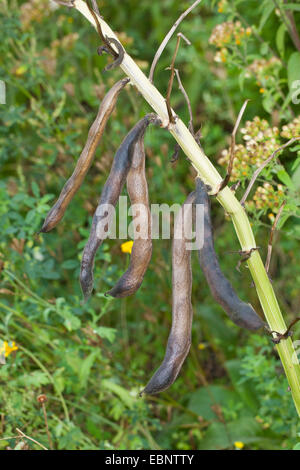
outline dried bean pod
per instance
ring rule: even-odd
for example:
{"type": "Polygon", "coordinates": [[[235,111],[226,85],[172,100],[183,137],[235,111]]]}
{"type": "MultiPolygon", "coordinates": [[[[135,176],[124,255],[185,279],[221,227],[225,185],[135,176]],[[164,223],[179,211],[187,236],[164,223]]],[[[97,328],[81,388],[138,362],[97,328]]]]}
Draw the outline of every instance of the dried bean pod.
{"type": "Polygon", "coordinates": [[[264,322],[257,314],[251,305],[240,300],[229,281],[225,277],[220,268],[219,262],[214,248],[213,233],[210,210],[210,203],[205,184],[197,177],[196,190],[196,204],[202,204],[204,209],[204,242],[202,247],[199,251],[199,262],[214,298],[221,306],[235,324],[241,327],[254,331],[264,326],[264,322]]]}
{"type": "Polygon", "coordinates": [[[158,121],[156,114],[148,114],[136,124],[132,130],[126,136],[116,153],[109,176],[104,186],[98,206],[93,218],[90,235],[84,249],[81,263],[80,282],[85,299],[87,299],[91,293],[93,288],[93,272],[94,260],[97,250],[102,243],[104,239],[97,236],[97,225],[99,231],[104,232],[107,221],[105,210],[102,209],[107,205],[116,206],[131,165],[133,150],[133,145],[144,133],[148,125],[152,122],[158,121]]]}
{"type": "Polygon", "coordinates": [[[139,134],[138,138],[133,145],[133,151],[131,165],[127,178],[127,190],[131,202],[131,206],[139,205],[139,212],[133,221],[137,233],[137,223],[135,220],[138,217],[140,236],[147,235],[143,238],[136,238],[133,245],[131,254],[129,267],[116,284],[107,294],[116,297],[125,297],[131,295],[136,292],[141,285],[152,255],[151,222],[151,216],[149,207],[148,188],[145,171],[145,159],[144,138],[144,134],[139,134]]]}
{"type": "Polygon", "coordinates": [[[152,395],[159,393],[167,389],[173,384],[179,373],[183,363],[189,351],[191,343],[191,333],[193,313],[191,301],[192,282],[191,259],[191,251],[186,249],[186,240],[185,236],[188,224],[192,225],[192,206],[195,196],[192,192],[186,200],[176,217],[174,227],[174,237],[172,251],[172,325],[163,362],[150,380],[141,394],[145,393],[152,395]]]}
{"type": "Polygon", "coordinates": [[[64,186],[57,201],[49,212],[40,231],[43,232],[48,232],[54,228],[62,218],[67,208],[77,191],[80,187],[90,167],[97,147],[105,129],[108,120],[115,107],[118,96],[130,79],[126,78],[117,82],[109,91],[105,96],[100,105],[97,116],[89,131],[86,143],[82,151],[72,175],[67,181],[64,186]]]}

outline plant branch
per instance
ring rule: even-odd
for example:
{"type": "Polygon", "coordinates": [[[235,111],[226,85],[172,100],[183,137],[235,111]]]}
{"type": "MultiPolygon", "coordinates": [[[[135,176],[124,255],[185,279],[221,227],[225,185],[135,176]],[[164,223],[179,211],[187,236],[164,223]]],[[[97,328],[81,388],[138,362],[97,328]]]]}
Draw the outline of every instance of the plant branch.
{"type": "MultiPolygon", "coordinates": [[[[176,124],[169,124],[169,121],[164,98],[148,79],[129,55],[125,51],[123,60],[120,67],[153,109],[160,117],[168,129],[187,156],[202,180],[212,188],[212,192],[216,192],[222,180],[220,175],[180,118],[176,118],[176,124]]],[[[257,249],[247,261],[248,266],[254,281],[257,293],[271,331],[272,330],[283,333],[287,330],[274,292],[257,249]]],[[[217,199],[231,217],[234,225],[235,230],[243,251],[247,251],[257,247],[248,218],[244,209],[228,186],[217,195],[217,199]]],[[[300,417],[300,367],[291,338],[288,338],[276,346],[286,374],[297,411],[300,417]]],[[[96,29],[96,24],[85,2],[81,0],[74,0],[74,6],[96,29]]],[[[98,18],[104,33],[108,36],[117,38],[113,31],[103,19],[98,18]]]]}
{"type": "Polygon", "coordinates": [[[165,37],[158,49],[155,55],[152,63],[151,66],[149,74],[149,79],[152,84],[153,80],[153,79],[155,68],[160,57],[167,44],[175,31],[179,25],[184,19],[202,0],[196,0],[188,9],[184,11],[181,15],[176,21],[165,37]]]}
{"type": "Polygon", "coordinates": [[[247,99],[243,104],[238,115],[233,131],[231,137],[230,157],[227,169],[226,175],[222,182],[221,183],[219,188],[218,191],[219,192],[228,185],[232,172],[235,153],[236,134],[246,107],[249,101],[249,99],[247,99]]]}
{"type": "Polygon", "coordinates": [[[281,205],[277,214],[275,220],[271,229],[268,245],[268,250],[267,257],[265,265],[266,272],[268,273],[269,271],[270,264],[272,252],[273,239],[275,231],[277,226],[283,210],[286,204],[286,201],[284,201],[281,205]]]}
{"type": "Polygon", "coordinates": [[[275,0],[273,0],[274,3],[280,12],[283,21],[286,26],[288,32],[297,50],[300,51],[300,40],[292,12],[285,12],[280,3],[280,0],[279,1],[275,0]]]}
{"type": "Polygon", "coordinates": [[[49,450],[46,447],[34,439],[30,437],[24,433],[18,428],[16,428],[16,430],[19,436],[17,437],[21,437],[27,439],[31,441],[40,447],[44,450],[49,450]]]}
{"type": "Polygon", "coordinates": [[[182,33],[178,33],[177,36],[177,40],[171,64],[169,68],[171,71],[170,78],[168,83],[166,99],[166,104],[170,123],[175,123],[175,118],[173,115],[170,103],[170,100],[173,84],[175,72],[175,62],[179,48],[181,38],[183,38],[188,45],[192,44],[189,41],[182,33]]]}
{"type": "Polygon", "coordinates": [[[188,128],[192,134],[193,136],[194,134],[193,117],[191,104],[187,93],[184,87],[183,86],[178,69],[175,69],[175,73],[177,78],[179,88],[182,93],[184,97],[188,107],[189,117],[190,118],[189,121],[188,128]]]}
{"type": "Polygon", "coordinates": [[[95,11],[97,15],[101,17],[101,15],[99,11],[98,5],[97,4],[97,0],[91,0],[93,10],[95,11]]]}

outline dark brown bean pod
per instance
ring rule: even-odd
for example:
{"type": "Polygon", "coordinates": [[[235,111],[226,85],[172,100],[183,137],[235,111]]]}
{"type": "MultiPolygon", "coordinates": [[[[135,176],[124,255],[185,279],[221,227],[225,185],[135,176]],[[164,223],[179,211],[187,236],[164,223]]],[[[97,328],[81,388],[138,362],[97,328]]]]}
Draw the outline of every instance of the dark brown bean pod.
{"type": "Polygon", "coordinates": [[[264,322],[257,314],[251,305],[240,300],[229,281],[225,277],[220,268],[219,262],[214,248],[213,233],[210,210],[210,203],[205,184],[197,177],[196,188],[196,204],[202,204],[204,209],[204,242],[202,247],[199,251],[199,262],[214,298],[221,306],[235,324],[241,327],[254,331],[264,326],[264,322]]]}
{"type": "Polygon", "coordinates": [[[148,114],[136,124],[132,130],[127,135],[117,151],[107,180],[104,186],[98,206],[93,218],[90,235],[84,249],[81,263],[80,284],[86,301],[93,289],[93,274],[94,260],[97,250],[102,243],[104,239],[98,238],[97,233],[97,226],[104,231],[107,224],[106,214],[101,215],[102,208],[107,204],[116,206],[130,168],[131,164],[133,149],[133,145],[144,133],[148,125],[152,122],[158,121],[156,114],[148,114]]]}
{"type": "Polygon", "coordinates": [[[176,217],[174,227],[174,237],[172,251],[172,325],[163,362],[141,393],[153,395],[161,392],[167,389],[173,384],[179,373],[183,363],[189,351],[191,343],[191,334],[193,311],[191,301],[192,282],[191,259],[191,251],[186,248],[186,240],[183,234],[183,225],[186,231],[187,223],[192,224],[192,206],[195,196],[192,192],[186,200],[176,217]]]}
{"type": "Polygon", "coordinates": [[[48,213],[40,232],[48,232],[54,228],[62,218],[67,208],[77,191],[80,187],[90,167],[97,147],[105,129],[108,120],[115,107],[118,96],[129,80],[128,78],[124,78],[116,83],[105,96],[100,105],[97,116],[89,131],[86,143],[76,164],[76,166],[71,176],[67,181],[64,186],[57,201],[48,213]]]}
{"type": "MultiPolygon", "coordinates": [[[[131,165],[127,178],[127,189],[130,200],[132,206],[136,204],[140,205],[140,211],[135,218],[138,218],[138,226],[134,219],[133,221],[136,233],[138,228],[141,235],[146,235],[147,238],[136,238],[133,245],[131,254],[129,267],[116,284],[107,294],[116,297],[125,297],[131,295],[137,291],[141,285],[152,255],[151,222],[151,218],[148,195],[148,188],[145,171],[145,161],[144,134],[139,134],[137,139],[133,145],[131,165]]],[[[161,122],[158,117],[158,122],[161,122]]]]}

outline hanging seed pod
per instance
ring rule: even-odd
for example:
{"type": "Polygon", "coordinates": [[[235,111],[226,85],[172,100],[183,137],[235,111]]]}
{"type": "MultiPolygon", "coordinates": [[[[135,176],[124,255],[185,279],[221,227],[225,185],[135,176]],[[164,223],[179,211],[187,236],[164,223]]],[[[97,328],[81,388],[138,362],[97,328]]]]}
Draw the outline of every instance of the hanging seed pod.
{"type": "Polygon", "coordinates": [[[244,302],[239,299],[232,286],[221,271],[218,259],[214,248],[213,233],[210,210],[210,203],[205,184],[197,177],[196,186],[196,204],[202,204],[204,209],[204,242],[202,247],[199,251],[199,262],[211,291],[213,297],[221,306],[235,324],[241,327],[254,331],[264,326],[264,322],[257,314],[251,305],[244,302]]]}
{"type": "Polygon", "coordinates": [[[153,122],[157,122],[158,118],[155,114],[148,114],[136,124],[132,130],[127,135],[118,149],[113,162],[109,176],[104,186],[98,206],[93,218],[90,235],[84,249],[81,264],[80,281],[85,300],[87,300],[93,289],[93,274],[94,260],[97,250],[105,238],[98,235],[106,233],[108,224],[108,208],[116,206],[130,168],[133,154],[133,145],[137,140],[143,136],[148,125],[153,122]]]}
{"type": "MultiPolygon", "coordinates": [[[[129,267],[116,284],[107,294],[116,297],[125,297],[131,295],[137,291],[141,285],[152,255],[151,222],[151,218],[148,195],[148,188],[145,171],[145,161],[144,134],[139,134],[137,139],[133,144],[133,149],[131,165],[127,178],[127,189],[132,207],[138,208],[138,215],[136,213],[133,221],[135,228],[136,238],[134,242],[131,254],[129,267]]],[[[158,123],[162,122],[158,119],[158,123]]]]}
{"type": "Polygon", "coordinates": [[[174,227],[174,237],[172,249],[172,325],[170,334],[168,340],[164,359],[161,365],[150,380],[145,388],[141,393],[153,395],[161,392],[167,389],[173,384],[179,373],[183,363],[189,351],[191,343],[191,333],[193,313],[191,301],[192,282],[191,259],[191,251],[186,248],[187,241],[185,235],[191,229],[192,223],[192,206],[195,196],[192,192],[186,200],[176,217],[174,227]]]}
{"type": "Polygon", "coordinates": [[[64,186],[57,201],[48,213],[40,232],[48,232],[56,226],[63,217],[68,206],[81,185],[91,165],[96,150],[105,129],[107,122],[115,107],[117,99],[121,91],[129,81],[129,78],[124,78],[116,83],[105,96],[100,105],[97,116],[89,131],[86,143],[82,151],[72,175],[67,181],[64,186]]]}

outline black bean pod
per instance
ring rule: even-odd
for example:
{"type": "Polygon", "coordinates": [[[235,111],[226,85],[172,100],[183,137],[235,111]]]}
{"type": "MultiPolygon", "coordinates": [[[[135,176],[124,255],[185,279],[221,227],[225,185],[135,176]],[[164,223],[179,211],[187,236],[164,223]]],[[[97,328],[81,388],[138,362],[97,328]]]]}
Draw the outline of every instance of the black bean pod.
{"type": "Polygon", "coordinates": [[[195,203],[203,205],[204,215],[204,236],[203,245],[199,252],[199,262],[211,291],[213,297],[220,305],[236,325],[253,331],[257,330],[265,325],[261,318],[257,314],[251,305],[244,302],[238,297],[231,284],[221,271],[218,259],[215,251],[213,237],[213,232],[210,209],[210,203],[205,184],[197,177],[196,188],[196,196],[195,203]]]}
{"type": "MultiPolygon", "coordinates": [[[[135,237],[131,254],[129,267],[116,284],[107,294],[116,297],[125,297],[131,295],[137,291],[142,283],[145,274],[151,259],[152,251],[151,226],[151,215],[149,205],[148,188],[145,171],[145,161],[144,134],[140,133],[133,145],[131,165],[127,178],[127,189],[131,205],[137,212],[134,217],[135,237]]],[[[158,119],[158,123],[162,122],[158,119]]]]}
{"type": "Polygon", "coordinates": [[[141,393],[153,395],[161,392],[172,386],[180,371],[183,363],[189,351],[191,343],[191,334],[193,311],[191,301],[192,282],[191,259],[191,251],[187,249],[186,233],[190,233],[192,222],[192,213],[193,209],[192,204],[196,195],[192,192],[188,197],[178,213],[175,220],[174,229],[174,236],[172,250],[172,325],[170,334],[168,340],[164,359],[160,367],[155,373],[141,393]]]}
{"type": "Polygon", "coordinates": [[[93,273],[94,261],[97,250],[102,243],[105,237],[99,237],[96,233],[105,233],[107,228],[107,215],[106,206],[115,207],[117,203],[128,174],[131,164],[133,153],[133,145],[144,133],[149,123],[157,121],[157,116],[151,113],[147,115],[139,121],[127,135],[117,151],[112,165],[111,170],[103,189],[99,203],[93,218],[90,235],[84,249],[81,263],[80,282],[85,300],[90,296],[93,288],[93,273]]]}

